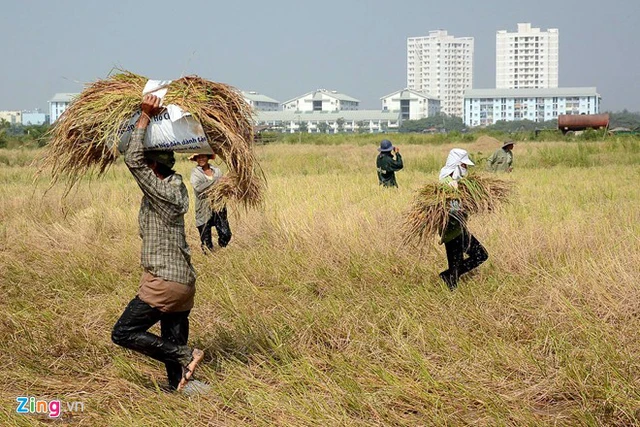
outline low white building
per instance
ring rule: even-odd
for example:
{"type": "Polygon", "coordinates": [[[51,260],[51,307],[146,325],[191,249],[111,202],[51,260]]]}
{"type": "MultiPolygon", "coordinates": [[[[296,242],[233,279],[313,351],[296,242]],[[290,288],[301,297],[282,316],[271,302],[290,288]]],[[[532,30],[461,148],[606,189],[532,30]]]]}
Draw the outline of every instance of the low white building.
{"type": "Polygon", "coordinates": [[[464,110],[464,123],[468,126],[485,126],[494,124],[501,120],[505,121],[530,120],[536,122],[557,119],[557,115],[568,114],[599,114],[601,98],[595,87],[571,88],[517,89],[474,89],[465,91],[464,110]]]}
{"type": "Polygon", "coordinates": [[[30,111],[26,110],[22,111],[22,126],[37,125],[41,125],[48,122],[47,115],[37,108],[36,110],[30,111]]]}
{"type": "Polygon", "coordinates": [[[338,133],[342,132],[353,133],[372,133],[385,132],[389,130],[397,130],[399,125],[399,112],[372,110],[357,110],[351,111],[315,112],[311,111],[307,112],[283,111],[276,112],[266,111],[258,111],[255,118],[256,126],[267,126],[276,131],[294,133],[302,130],[308,133],[338,133]]]}
{"type": "Polygon", "coordinates": [[[53,124],[60,116],[63,113],[74,98],[80,94],[76,93],[56,93],[52,99],[48,101],[49,105],[49,111],[50,123],[53,124]]]}
{"type": "Polygon", "coordinates": [[[396,112],[400,113],[400,120],[418,120],[423,118],[432,117],[440,112],[440,101],[433,96],[424,93],[409,89],[403,89],[380,98],[382,103],[382,110],[396,112]]]}
{"type": "Polygon", "coordinates": [[[0,121],[4,120],[5,121],[12,125],[21,124],[22,122],[22,112],[20,111],[0,111],[0,121]]]}
{"type": "Polygon", "coordinates": [[[294,98],[283,103],[283,111],[310,112],[318,112],[347,111],[358,110],[360,101],[347,95],[324,89],[318,89],[318,90],[307,93],[299,97],[294,98]]]}
{"type": "Polygon", "coordinates": [[[246,102],[256,111],[279,111],[280,107],[280,103],[278,101],[254,91],[247,91],[249,92],[242,91],[242,94],[246,102]]]}

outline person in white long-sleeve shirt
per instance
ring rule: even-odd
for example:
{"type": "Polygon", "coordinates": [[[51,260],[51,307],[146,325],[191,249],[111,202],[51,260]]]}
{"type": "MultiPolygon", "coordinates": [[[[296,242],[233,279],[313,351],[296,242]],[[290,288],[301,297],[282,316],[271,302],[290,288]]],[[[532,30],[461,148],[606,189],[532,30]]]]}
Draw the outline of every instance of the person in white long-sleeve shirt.
{"type": "Polygon", "coordinates": [[[192,171],[190,181],[193,187],[196,198],[196,225],[198,229],[203,249],[213,250],[213,246],[211,229],[215,226],[218,236],[218,243],[221,248],[227,246],[232,236],[227,216],[227,211],[225,207],[220,211],[213,211],[205,193],[216,181],[222,177],[222,172],[217,168],[210,165],[208,161],[215,158],[215,154],[194,154],[188,159],[197,162],[197,166],[192,171]]]}

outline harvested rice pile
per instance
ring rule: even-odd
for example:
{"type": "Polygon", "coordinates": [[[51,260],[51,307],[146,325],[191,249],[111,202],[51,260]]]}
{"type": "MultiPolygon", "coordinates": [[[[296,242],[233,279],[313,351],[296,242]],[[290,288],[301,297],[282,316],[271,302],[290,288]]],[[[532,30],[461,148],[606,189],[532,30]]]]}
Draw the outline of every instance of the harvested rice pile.
{"type": "Polygon", "coordinates": [[[478,214],[491,212],[497,208],[501,203],[506,202],[512,190],[512,183],[487,175],[472,175],[461,179],[458,183],[458,189],[439,182],[429,183],[420,189],[411,206],[405,214],[405,220],[403,226],[405,244],[412,241],[421,244],[425,243],[430,236],[439,236],[447,225],[452,201],[456,200],[460,202],[461,211],[466,214],[478,214]]]}
{"type": "MultiPolygon", "coordinates": [[[[51,168],[54,182],[63,177],[68,178],[69,189],[85,174],[93,173],[102,174],[117,158],[116,148],[121,129],[140,108],[142,92],[148,78],[128,72],[121,72],[91,84],[73,101],[52,128],[44,165],[51,168]]],[[[196,76],[187,76],[171,82],[163,101],[164,105],[175,104],[188,112],[201,123],[211,148],[228,165],[229,173],[220,185],[214,185],[207,195],[214,206],[220,206],[228,200],[236,200],[248,208],[262,204],[265,184],[264,176],[254,155],[253,138],[253,123],[251,107],[245,102],[241,94],[231,86],[206,80],[196,76]]]]}
{"type": "Polygon", "coordinates": [[[480,137],[476,139],[476,143],[482,145],[486,145],[490,147],[496,147],[500,145],[501,145],[501,141],[493,137],[486,135],[481,135],[480,137]]]}

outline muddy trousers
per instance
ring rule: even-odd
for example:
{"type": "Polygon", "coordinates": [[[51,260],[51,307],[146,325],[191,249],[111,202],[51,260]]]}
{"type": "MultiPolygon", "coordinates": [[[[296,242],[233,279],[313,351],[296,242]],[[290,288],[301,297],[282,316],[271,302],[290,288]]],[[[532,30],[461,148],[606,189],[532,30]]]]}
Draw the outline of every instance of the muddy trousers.
{"type": "Polygon", "coordinates": [[[213,212],[211,218],[204,224],[197,227],[199,232],[202,248],[211,250],[213,249],[212,234],[212,228],[215,227],[218,235],[218,243],[221,248],[227,246],[232,236],[227,216],[227,211],[225,207],[221,211],[213,212]]]}
{"type": "Polygon", "coordinates": [[[118,345],[144,354],[165,364],[170,389],[176,389],[183,375],[182,367],[188,365],[192,358],[192,350],[186,345],[189,333],[189,322],[188,318],[190,311],[170,313],[165,313],[149,305],[136,296],[128,305],[115,325],[112,332],[112,341],[118,345]],[[160,322],[161,338],[146,331],[159,321],[160,322]]]}
{"type": "Polygon", "coordinates": [[[460,276],[476,268],[488,259],[488,254],[486,250],[482,245],[475,237],[465,230],[461,235],[446,243],[445,245],[448,263],[448,269],[442,272],[440,276],[447,276],[449,287],[456,287],[460,276]],[[467,258],[463,257],[466,253],[467,258]]]}

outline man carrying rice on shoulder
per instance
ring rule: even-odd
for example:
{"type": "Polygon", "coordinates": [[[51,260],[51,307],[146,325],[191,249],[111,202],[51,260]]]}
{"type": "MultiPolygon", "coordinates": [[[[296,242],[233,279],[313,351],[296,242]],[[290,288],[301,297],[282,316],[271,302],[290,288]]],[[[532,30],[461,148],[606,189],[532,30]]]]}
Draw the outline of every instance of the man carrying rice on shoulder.
{"type": "Polygon", "coordinates": [[[144,354],[165,364],[170,390],[184,390],[196,367],[204,356],[204,351],[187,347],[189,329],[189,315],[194,302],[196,274],[191,262],[190,250],[185,239],[184,215],[188,211],[189,203],[188,193],[181,176],[172,171],[175,161],[172,151],[143,151],[143,139],[151,118],[161,111],[159,98],[148,93],[142,100],[142,112],[127,147],[122,147],[126,164],[143,193],[139,214],[139,227],[142,244],[141,262],[144,269],[137,295],[130,302],[113,328],[112,339],[115,344],[144,354]],[[160,321],[161,337],[150,333],[148,329],[160,321]]]}
{"type": "MultiPolygon", "coordinates": [[[[482,245],[468,230],[466,226],[466,215],[463,207],[458,200],[454,200],[450,202],[449,218],[447,224],[441,235],[441,241],[445,246],[448,264],[448,269],[438,274],[451,291],[457,287],[459,277],[464,274],[476,268],[488,259],[488,253],[482,245]],[[468,256],[465,260],[464,254],[468,256]]],[[[454,188],[458,188],[458,181],[467,175],[467,166],[474,166],[466,150],[455,148],[450,151],[445,166],[441,169],[439,177],[441,183],[447,184],[454,188]]]]}

